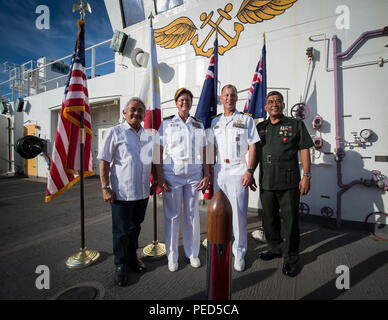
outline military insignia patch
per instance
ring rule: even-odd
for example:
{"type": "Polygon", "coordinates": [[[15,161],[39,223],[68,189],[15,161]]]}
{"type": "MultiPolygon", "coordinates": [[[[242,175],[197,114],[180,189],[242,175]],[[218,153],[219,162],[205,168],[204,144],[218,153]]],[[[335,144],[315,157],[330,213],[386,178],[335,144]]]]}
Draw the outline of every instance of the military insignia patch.
{"type": "Polygon", "coordinates": [[[241,128],[245,128],[244,122],[241,120],[237,120],[233,123],[233,127],[241,128]]]}
{"type": "Polygon", "coordinates": [[[195,128],[199,128],[200,130],[201,126],[198,122],[192,122],[192,124],[195,128]]]}
{"type": "Polygon", "coordinates": [[[285,136],[283,137],[290,136],[291,138],[292,134],[292,126],[281,126],[279,132],[279,136],[285,136]]]}

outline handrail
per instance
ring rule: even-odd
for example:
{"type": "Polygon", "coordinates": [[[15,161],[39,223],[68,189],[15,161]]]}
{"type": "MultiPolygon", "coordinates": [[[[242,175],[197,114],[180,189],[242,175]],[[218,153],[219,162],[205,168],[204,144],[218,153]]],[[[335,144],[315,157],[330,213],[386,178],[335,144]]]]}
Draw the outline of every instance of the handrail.
{"type": "MultiPolygon", "coordinates": [[[[58,62],[63,62],[63,60],[65,60],[73,56],[73,54],[71,54],[64,57],[58,59],[46,64],[42,65],[39,66],[32,70],[27,70],[23,72],[28,72],[28,73],[32,72],[37,71],[42,68],[45,67],[46,67],[58,62]]],[[[111,39],[107,39],[109,40],[106,40],[90,47],[86,48],[85,51],[87,51],[99,46],[103,45],[111,41],[111,39]]],[[[91,68],[90,66],[89,68],[91,68]]]]}
{"type": "MultiPolygon", "coordinates": [[[[24,63],[17,67],[14,67],[11,71],[19,73],[19,69],[20,71],[21,79],[17,79],[9,75],[10,78],[0,83],[0,86],[5,85],[9,83],[11,87],[7,90],[7,93],[2,96],[11,95],[15,98],[15,92],[18,92],[18,96],[23,95],[27,92],[27,95],[30,95],[30,83],[34,80],[29,78],[35,74],[37,75],[36,82],[33,87],[36,87],[37,89],[36,93],[39,93],[41,88],[45,91],[47,91],[47,83],[54,83],[54,85],[56,80],[58,88],[58,80],[62,79],[67,77],[69,75],[61,75],[57,77],[47,80],[45,78],[39,76],[39,71],[52,65],[59,62],[63,62],[67,59],[71,58],[74,54],[70,54],[65,56],[47,63],[41,64],[37,64],[35,68],[33,68],[34,61],[30,60],[24,63]],[[27,69],[29,64],[32,68],[27,69]],[[18,81],[17,83],[13,81],[18,81]]],[[[91,70],[91,75],[93,79],[95,76],[95,69],[104,65],[111,63],[115,61],[116,60],[113,58],[95,65],[94,60],[93,60],[90,67],[85,68],[85,72],[91,70]]],[[[85,51],[92,51],[92,57],[97,47],[100,47],[110,42],[112,39],[110,38],[86,48],[85,47],[85,51]]],[[[1,86],[0,91],[1,93],[1,86]]]]}

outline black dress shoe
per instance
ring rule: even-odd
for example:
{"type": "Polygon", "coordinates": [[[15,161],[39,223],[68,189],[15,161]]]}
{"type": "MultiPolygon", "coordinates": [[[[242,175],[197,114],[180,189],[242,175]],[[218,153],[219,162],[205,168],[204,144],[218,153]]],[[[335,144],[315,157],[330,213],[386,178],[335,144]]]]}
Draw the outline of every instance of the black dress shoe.
{"type": "Polygon", "coordinates": [[[282,271],[284,275],[291,277],[295,277],[297,275],[298,267],[297,269],[297,264],[284,263],[282,271]]]}
{"type": "Polygon", "coordinates": [[[147,268],[143,261],[137,258],[133,260],[129,263],[129,265],[132,270],[138,273],[142,273],[146,272],[147,268]]]}
{"type": "Polygon", "coordinates": [[[119,266],[117,267],[116,267],[114,279],[115,284],[121,287],[127,285],[128,281],[127,271],[125,266],[119,266]]]}
{"type": "Polygon", "coordinates": [[[271,260],[275,258],[280,258],[282,255],[279,253],[275,253],[271,251],[264,251],[259,254],[259,258],[263,260],[267,261],[271,260]]]}

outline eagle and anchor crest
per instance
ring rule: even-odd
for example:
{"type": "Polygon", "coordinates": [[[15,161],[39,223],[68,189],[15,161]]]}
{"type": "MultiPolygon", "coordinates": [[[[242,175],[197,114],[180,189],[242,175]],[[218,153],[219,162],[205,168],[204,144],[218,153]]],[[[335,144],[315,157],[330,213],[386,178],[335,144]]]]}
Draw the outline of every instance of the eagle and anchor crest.
{"type": "Polygon", "coordinates": [[[211,11],[208,15],[205,11],[200,16],[201,23],[200,30],[208,26],[212,29],[200,45],[199,42],[199,35],[197,32],[197,28],[190,18],[186,17],[182,17],[178,18],[166,26],[154,30],[155,36],[155,43],[164,48],[168,49],[172,49],[182,45],[191,40],[190,43],[193,47],[196,54],[201,56],[210,57],[214,48],[204,49],[208,41],[215,31],[225,39],[227,43],[225,46],[219,44],[218,49],[219,54],[222,55],[233,47],[237,45],[239,37],[244,28],[243,24],[253,24],[272,19],[276,16],[283,14],[289,8],[298,0],[244,0],[241,5],[236,16],[239,21],[234,23],[234,37],[227,34],[220,26],[223,20],[232,20],[232,16],[229,14],[233,9],[232,3],[227,3],[223,9],[216,9],[219,16],[215,23],[212,19],[215,12],[211,11]]]}

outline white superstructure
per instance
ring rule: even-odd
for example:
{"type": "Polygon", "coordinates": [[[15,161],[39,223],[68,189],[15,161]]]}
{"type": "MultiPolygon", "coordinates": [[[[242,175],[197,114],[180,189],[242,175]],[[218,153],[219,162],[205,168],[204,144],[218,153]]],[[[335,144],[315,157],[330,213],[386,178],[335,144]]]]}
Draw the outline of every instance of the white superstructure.
{"type": "MultiPolygon", "coordinates": [[[[386,89],[388,80],[388,35],[365,38],[346,59],[339,60],[338,79],[339,112],[336,119],[333,44],[332,36],[337,36],[338,52],[344,52],[365,32],[384,28],[388,23],[388,0],[380,0],[272,1],[274,16],[270,19],[255,23],[245,23],[236,17],[238,13],[248,1],[238,0],[225,1],[183,0],[183,4],[159,14],[155,14],[154,0],[143,0],[145,20],[125,28],[125,0],[122,7],[119,0],[106,0],[105,3],[113,30],[123,31],[130,37],[124,52],[115,54],[115,72],[88,80],[94,138],[93,143],[93,156],[97,155],[98,148],[104,129],[120,122],[120,110],[130,97],[139,95],[146,68],[134,66],[131,56],[135,47],[147,51],[147,32],[150,23],[147,18],[152,10],[154,15],[153,24],[154,29],[160,29],[183,17],[189,18],[195,27],[192,39],[181,45],[168,49],[157,46],[162,107],[162,116],[174,114],[176,108],[172,98],[177,88],[185,87],[194,92],[193,115],[198,102],[209,61],[207,57],[195,54],[212,48],[215,32],[206,40],[216,24],[221,31],[218,36],[220,46],[224,46],[226,51],[218,59],[218,79],[221,87],[229,83],[236,85],[239,91],[238,109],[242,111],[256,66],[260,57],[264,32],[266,37],[268,90],[275,89],[282,92],[286,99],[286,110],[289,116],[293,106],[302,101],[310,108],[310,114],[304,121],[312,137],[322,138],[323,146],[319,151],[312,151],[312,188],[310,194],[300,200],[309,205],[310,214],[320,215],[322,207],[330,207],[336,217],[339,192],[336,142],[340,139],[345,155],[341,164],[343,186],[362,178],[369,181],[372,177],[371,170],[377,170],[388,176],[388,93],[386,89]],[[321,116],[324,122],[318,131],[313,128],[312,122],[315,116],[321,116]],[[361,139],[360,132],[364,129],[371,129],[374,133],[368,141],[361,139]],[[276,4],[289,2],[291,6],[283,11],[276,11],[276,4]],[[313,47],[314,58],[309,61],[305,49],[313,47]],[[341,135],[336,136],[336,123],[341,135]]],[[[55,135],[58,114],[63,96],[63,87],[56,88],[25,97],[29,105],[27,111],[11,113],[14,126],[14,141],[24,135],[23,128],[26,124],[36,124],[40,137],[48,140],[50,152],[55,135]]],[[[388,193],[379,188],[356,184],[340,195],[342,220],[363,221],[368,213],[375,211],[388,212],[388,193]]],[[[38,156],[36,176],[45,177],[47,173],[47,162],[43,156],[38,156]]],[[[258,193],[250,192],[249,208],[260,207],[258,193]]],[[[14,171],[20,171],[24,166],[24,160],[15,153],[14,171]]],[[[218,112],[222,112],[222,105],[218,105],[218,112]]]]}

